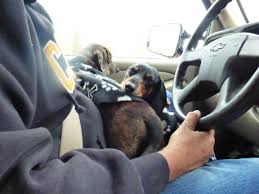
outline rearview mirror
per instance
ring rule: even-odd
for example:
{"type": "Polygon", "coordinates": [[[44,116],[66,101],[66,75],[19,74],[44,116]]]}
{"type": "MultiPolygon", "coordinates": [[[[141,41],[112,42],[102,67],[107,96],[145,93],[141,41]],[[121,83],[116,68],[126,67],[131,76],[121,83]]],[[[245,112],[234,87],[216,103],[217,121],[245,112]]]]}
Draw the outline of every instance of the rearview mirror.
{"type": "Polygon", "coordinates": [[[147,49],[154,53],[168,57],[176,57],[182,54],[184,40],[190,37],[190,36],[187,32],[183,30],[182,25],[178,23],[171,23],[169,24],[152,26],[150,30],[148,39],[147,44],[147,49]]]}

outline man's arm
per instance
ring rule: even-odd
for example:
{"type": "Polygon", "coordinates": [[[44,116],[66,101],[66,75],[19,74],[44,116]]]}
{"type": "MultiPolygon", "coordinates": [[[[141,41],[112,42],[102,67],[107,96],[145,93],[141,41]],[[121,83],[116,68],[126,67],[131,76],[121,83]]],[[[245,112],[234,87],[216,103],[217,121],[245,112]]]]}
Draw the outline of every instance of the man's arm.
{"type": "Polygon", "coordinates": [[[214,146],[215,142],[214,133],[215,133],[213,129],[207,132],[202,132],[196,131],[196,126],[199,120],[201,114],[198,110],[187,114],[186,118],[179,128],[172,135],[167,146],[162,150],[159,153],[163,155],[166,160],[167,160],[170,171],[170,180],[173,180],[182,175],[190,171],[200,167],[208,162],[209,157],[213,156],[214,152],[214,146]]]}
{"type": "MultiPolygon", "coordinates": [[[[114,150],[108,150],[86,149],[70,152],[60,159],[47,160],[52,150],[52,138],[46,129],[40,128],[21,131],[3,132],[0,133],[1,169],[0,167],[1,181],[0,193],[24,193],[28,194],[33,193],[41,194],[52,193],[75,193],[79,194],[88,193],[100,194],[111,193],[159,193],[166,182],[168,174],[166,170],[166,166],[158,155],[150,155],[145,159],[141,159],[132,162],[125,157],[121,152],[114,150]],[[144,189],[139,170],[140,163],[145,164],[145,160],[147,165],[141,166],[148,169],[147,176],[144,180],[149,188],[144,189]],[[157,169],[152,172],[151,166],[157,169]],[[155,175],[160,177],[151,177],[155,175]],[[164,173],[158,172],[162,170],[164,173]],[[151,183],[157,185],[150,185],[151,183]]],[[[142,172],[146,169],[141,169],[142,172]]]]}

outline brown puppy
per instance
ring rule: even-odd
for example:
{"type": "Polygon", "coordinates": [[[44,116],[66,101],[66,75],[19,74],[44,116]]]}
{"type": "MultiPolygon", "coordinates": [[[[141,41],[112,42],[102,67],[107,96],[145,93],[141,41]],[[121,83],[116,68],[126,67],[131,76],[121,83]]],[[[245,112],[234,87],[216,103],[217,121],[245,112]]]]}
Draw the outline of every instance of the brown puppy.
{"type": "Polygon", "coordinates": [[[80,63],[86,64],[93,67],[93,68],[98,70],[102,72],[106,75],[111,75],[111,74],[119,72],[119,68],[114,64],[112,62],[112,56],[109,50],[105,47],[99,44],[90,44],[81,51],[79,55],[73,58],[69,61],[72,66],[75,66],[79,64],[80,63]]]}

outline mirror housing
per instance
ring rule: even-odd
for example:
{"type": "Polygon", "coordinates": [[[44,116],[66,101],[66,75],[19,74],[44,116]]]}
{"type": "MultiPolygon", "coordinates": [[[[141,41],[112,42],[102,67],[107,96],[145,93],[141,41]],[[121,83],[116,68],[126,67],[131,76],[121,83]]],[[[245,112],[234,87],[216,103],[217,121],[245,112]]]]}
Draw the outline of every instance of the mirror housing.
{"type": "Polygon", "coordinates": [[[182,25],[178,23],[171,23],[167,24],[161,25],[156,25],[152,26],[149,32],[149,34],[147,44],[147,49],[152,52],[160,55],[172,58],[173,57],[177,57],[181,55],[183,51],[184,41],[190,37],[190,35],[184,30],[183,29],[182,25]]]}

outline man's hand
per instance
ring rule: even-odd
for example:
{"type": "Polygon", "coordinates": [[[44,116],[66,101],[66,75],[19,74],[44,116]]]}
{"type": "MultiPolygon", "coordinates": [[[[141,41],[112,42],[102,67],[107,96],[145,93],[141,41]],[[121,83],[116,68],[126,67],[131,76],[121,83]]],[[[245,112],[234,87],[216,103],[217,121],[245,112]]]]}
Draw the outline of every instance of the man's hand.
{"type": "Polygon", "coordinates": [[[169,166],[170,171],[170,175],[169,180],[173,180],[177,177],[197,168],[203,165],[208,162],[209,158],[214,154],[214,149],[215,140],[214,135],[215,133],[213,129],[207,132],[202,132],[196,131],[196,126],[199,120],[200,116],[200,111],[195,111],[187,114],[186,118],[179,128],[174,132],[170,138],[168,145],[162,150],[158,153],[162,154],[167,161],[169,166]]]}

